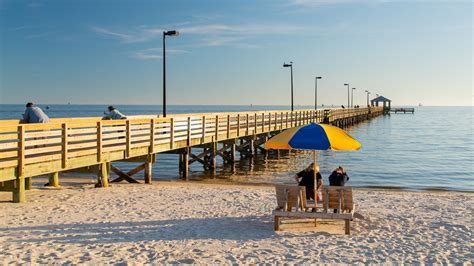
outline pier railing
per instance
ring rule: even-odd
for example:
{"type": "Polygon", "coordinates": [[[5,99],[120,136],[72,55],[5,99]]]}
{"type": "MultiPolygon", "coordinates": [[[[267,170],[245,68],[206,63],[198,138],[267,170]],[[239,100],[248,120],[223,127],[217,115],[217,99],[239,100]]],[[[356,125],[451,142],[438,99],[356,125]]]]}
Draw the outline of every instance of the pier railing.
{"type": "MultiPolygon", "coordinates": [[[[20,124],[18,120],[0,121],[0,182],[11,180],[21,177],[29,177],[83,167],[157,153],[209,143],[281,130],[313,122],[321,122],[325,119],[331,121],[347,117],[353,117],[370,113],[368,108],[340,109],[281,111],[241,112],[224,113],[171,115],[165,118],[156,116],[140,116],[132,117],[126,120],[102,120],[98,118],[66,118],[52,119],[50,123],[44,124],[20,124]]],[[[372,112],[377,110],[382,108],[372,108],[372,112]]]]}

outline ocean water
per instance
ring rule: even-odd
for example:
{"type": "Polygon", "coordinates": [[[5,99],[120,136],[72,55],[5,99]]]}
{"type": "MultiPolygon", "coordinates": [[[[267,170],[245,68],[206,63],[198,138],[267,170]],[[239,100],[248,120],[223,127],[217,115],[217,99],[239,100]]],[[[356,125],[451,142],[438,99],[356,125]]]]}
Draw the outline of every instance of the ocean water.
{"type": "MultiPolygon", "coordinates": [[[[363,147],[358,151],[318,151],[317,155],[323,179],[327,184],[327,178],[333,169],[340,165],[346,168],[350,179],[348,184],[355,187],[382,188],[396,188],[410,190],[457,190],[474,192],[474,158],[473,107],[417,107],[414,114],[395,114],[379,117],[348,128],[350,134],[361,142],[363,147]]],[[[190,179],[222,179],[241,182],[272,183],[277,182],[291,182],[294,174],[312,161],[312,152],[295,151],[291,152],[282,151],[278,156],[275,151],[265,155],[261,154],[251,159],[240,159],[233,165],[224,165],[218,158],[218,167],[216,176],[204,171],[201,165],[195,163],[190,166],[190,179]]],[[[101,116],[107,106],[93,105],[50,105],[47,110],[45,105],[39,105],[52,117],[78,117],[101,116]]],[[[168,106],[168,113],[189,113],[270,110],[288,109],[288,106],[168,106]]],[[[159,154],[153,170],[155,179],[179,179],[178,166],[178,155],[166,154],[159,154]]],[[[152,114],[161,113],[161,106],[116,106],[127,115],[152,114]]],[[[24,105],[0,105],[0,119],[19,119],[24,109],[24,105]]],[[[122,163],[118,166],[126,170],[133,168],[136,164],[122,163]]],[[[298,108],[311,108],[308,106],[298,106],[298,108]]]]}

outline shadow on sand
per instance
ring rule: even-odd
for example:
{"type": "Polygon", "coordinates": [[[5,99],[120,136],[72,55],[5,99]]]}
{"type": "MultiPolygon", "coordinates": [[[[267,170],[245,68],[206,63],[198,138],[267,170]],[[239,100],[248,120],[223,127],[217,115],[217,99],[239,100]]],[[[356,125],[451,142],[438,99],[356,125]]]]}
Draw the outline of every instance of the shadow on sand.
{"type": "MultiPolygon", "coordinates": [[[[146,241],[177,240],[255,240],[271,238],[278,236],[273,230],[272,216],[248,216],[245,217],[190,218],[183,219],[148,221],[135,222],[101,223],[55,224],[43,226],[27,226],[12,228],[0,228],[4,235],[13,241],[25,243],[34,243],[47,241],[55,243],[70,244],[92,244],[146,241]],[[27,234],[28,238],[18,239],[14,239],[17,234],[23,236],[27,234]]],[[[308,237],[308,232],[304,236],[308,237]]],[[[298,237],[296,234],[292,237],[298,237]]]]}

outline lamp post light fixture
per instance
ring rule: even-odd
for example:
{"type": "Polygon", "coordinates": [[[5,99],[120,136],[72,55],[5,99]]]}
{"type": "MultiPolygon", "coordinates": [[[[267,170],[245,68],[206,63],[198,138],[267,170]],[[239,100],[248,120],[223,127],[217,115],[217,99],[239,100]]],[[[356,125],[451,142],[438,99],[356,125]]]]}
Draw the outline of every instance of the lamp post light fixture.
{"type": "Polygon", "coordinates": [[[179,32],[175,30],[170,30],[172,31],[163,31],[163,117],[166,117],[166,45],[165,40],[166,36],[178,36],[179,34],[179,32]]]}
{"type": "Polygon", "coordinates": [[[367,90],[364,91],[367,93],[367,107],[370,107],[369,102],[369,96],[370,92],[367,90]]]}
{"type": "Polygon", "coordinates": [[[317,111],[318,102],[317,101],[318,96],[317,89],[317,81],[318,79],[322,79],[322,77],[318,76],[320,77],[316,76],[315,79],[315,110],[317,111]]]}
{"type": "Polygon", "coordinates": [[[354,107],[353,102],[353,91],[357,89],[356,88],[352,88],[351,95],[351,108],[353,108],[354,107]]]}
{"type": "Polygon", "coordinates": [[[283,67],[290,67],[291,73],[291,111],[295,110],[294,109],[293,91],[293,73],[292,66],[293,62],[291,60],[289,64],[285,63],[284,62],[283,67]]]}
{"type": "Polygon", "coordinates": [[[349,104],[350,100],[350,96],[349,92],[350,90],[350,86],[349,84],[345,84],[343,85],[347,86],[347,98],[348,96],[347,101],[347,108],[351,107],[350,106],[349,104]]]}

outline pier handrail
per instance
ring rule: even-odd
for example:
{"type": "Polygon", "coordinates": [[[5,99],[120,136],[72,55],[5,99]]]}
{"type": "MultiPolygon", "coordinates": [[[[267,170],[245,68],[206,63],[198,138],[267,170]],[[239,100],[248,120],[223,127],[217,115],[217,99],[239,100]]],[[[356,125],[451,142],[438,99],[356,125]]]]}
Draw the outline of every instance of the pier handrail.
{"type": "Polygon", "coordinates": [[[12,180],[21,176],[30,177],[55,172],[95,165],[105,162],[120,160],[220,141],[280,130],[306,124],[312,122],[323,122],[325,110],[329,113],[329,121],[333,120],[368,113],[368,108],[346,109],[332,109],[283,111],[285,110],[192,114],[183,114],[171,115],[165,118],[154,115],[144,116],[132,116],[125,120],[102,120],[98,118],[64,118],[52,119],[50,123],[42,124],[21,124],[16,120],[6,120],[15,122],[8,125],[5,120],[0,122],[0,182],[12,180]]]}

